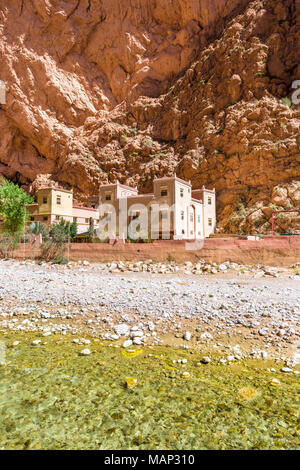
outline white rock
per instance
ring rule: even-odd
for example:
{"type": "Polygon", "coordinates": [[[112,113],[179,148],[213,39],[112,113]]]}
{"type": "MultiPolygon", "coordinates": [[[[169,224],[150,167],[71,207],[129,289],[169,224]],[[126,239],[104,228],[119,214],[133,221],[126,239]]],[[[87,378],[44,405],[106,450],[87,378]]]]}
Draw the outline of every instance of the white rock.
{"type": "Polygon", "coordinates": [[[37,345],[41,344],[41,340],[34,340],[33,342],[32,340],[32,345],[37,345]]]}
{"type": "Polygon", "coordinates": [[[142,337],[144,336],[144,332],[139,330],[135,331],[132,331],[130,335],[132,337],[130,338],[142,337]]]}
{"type": "Polygon", "coordinates": [[[87,339],[81,338],[81,342],[84,344],[90,344],[91,342],[91,341],[87,339]]]}
{"type": "Polygon", "coordinates": [[[130,327],[126,324],[119,324],[114,327],[114,329],[115,333],[119,336],[128,336],[129,334],[130,327]]]}
{"type": "Polygon", "coordinates": [[[192,336],[190,332],[188,331],[186,331],[184,335],[184,339],[187,341],[190,341],[191,340],[191,336],[192,336]]]}
{"type": "Polygon", "coordinates": [[[138,345],[142,345],[143,343],[142,339],[137,337],[133,339],[133,344],[138,345]]]}
{"type": "Polygon", "coordinates": [[[133,341],[129,339],[127,340],[125,340],[122,345],[125,349],[126,348],[132,345],[133,343],[133,341]]]}
{"type": "Polygon", "coordinates": [[[91,353],[90,349],[86,348],[87,349],[82,349],[84,350],[80,351],[80,355],[86,356],[84,355],[90,355],[91,353]]]}
{"type": "Polygon", "coordinates": [[[221,271],[226,271],[227,269],[227,265],[223,264],[219,265],[218,269],[221,271]]]}
{"type": "Polygon", "coordinates": [[[211,358],[207,356],[203,356],[205,357],[202,357],[201,361],[202,363],[207,364],[211,362],[211,358]]]}

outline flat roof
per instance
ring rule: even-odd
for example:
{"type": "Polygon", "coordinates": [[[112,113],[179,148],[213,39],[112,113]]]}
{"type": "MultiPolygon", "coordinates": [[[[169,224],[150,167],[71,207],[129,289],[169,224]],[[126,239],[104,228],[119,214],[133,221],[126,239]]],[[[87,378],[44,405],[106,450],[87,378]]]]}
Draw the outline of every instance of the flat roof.
{"type": "Polygon", "coordinates": [[[191,187],[192,186],[191,183],[184,180],[176,176],[171,176],[173,177],[166,177],[156,178],[152,181],[155,182],[165,180],[165,181],[170,180],[176,180],[191,187]]]}
{"type": "Polygon", "coordinates": [[[119,183],[109,183],[101,185],[100,188],[105,187],[111,187],[120,186],[124,188],[128,189],[132,191],[136,191],[136,192],[138,191],[137,188],[134,188],[124,184],[117,182],[119,183]]]}
{"type": "Polygon", "coordinates": [[[73,193],[73,191],[71,190],[67,190],[62,188],[50,187],[41,187],[43,188],[39,188],[38,191],[49,190],[59,191],[69,193],[73,193]]]}

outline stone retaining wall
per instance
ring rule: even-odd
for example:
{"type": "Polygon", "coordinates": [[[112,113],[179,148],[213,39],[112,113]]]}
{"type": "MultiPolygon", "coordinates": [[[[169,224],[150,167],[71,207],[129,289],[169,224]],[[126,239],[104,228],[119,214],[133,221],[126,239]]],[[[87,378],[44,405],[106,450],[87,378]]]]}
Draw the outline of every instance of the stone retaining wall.
{"type": "MultiPolygon", "coordinates": [[[[285,237],[267,237],[263,240],[257,241],[242,240],[233,238],[229,238],[205,239],[202,249],[194,250],[186,250],[186,243],[183,241],[174,241],[162,240],[147,244],[118,244],[112,245],[108,244],[80,243],[70,245],[70,260],[74,261],[85,260],[92,262],[106,262],[115,260],[132,261],[151,259],[155,262],[173,260],[179,263],[201,259],[211,262],[221,263],[227,260],[241,264],[261,264],[283,266],[288,266],[300,261],[300,237],[287,236],[285,237]]],[[[15,252],[15,258],[33,258],[39,256],[39,248],[35,246],[26,245],[15,252]]]]}

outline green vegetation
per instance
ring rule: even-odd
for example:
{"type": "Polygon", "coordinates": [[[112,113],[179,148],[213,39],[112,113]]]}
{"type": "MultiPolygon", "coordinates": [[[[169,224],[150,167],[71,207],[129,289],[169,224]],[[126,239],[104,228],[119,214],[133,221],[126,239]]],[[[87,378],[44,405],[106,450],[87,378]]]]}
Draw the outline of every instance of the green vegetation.
{"type": "Polygon", "coordinates": [[[68,239],[72,240],[77,234],[77,224],[76,219],[72,222],[62,219],[56,224],[52,224],[49,231],[49,236],[53,239],[51,240],[56,241],[63,240],[68,241],[68,239]]]}
{"type": "Polygon", "coordinates": [[[291,100],[287,97],[281,99],[282,103],[286,105],[290,108],[292,108],[292,104],[291,100]]]}
{"type": "Polygon", "coordinates": [[[245,361],[222,366],[214,361],[205,365],[199,363],[201,356],[195,352],[164,347],[136,349],[132,352],[110,347],[92,339],[88,347],[93,353],[88,356],[79,355],[86,346],[73,343],[73,337],[60,335],[44,337],[36,333],[9,333],[0,337],[6,344],[6,364],[0,366],[0,449],[112,449],[183,449],[299,449],[299,376],[278,372],[282,365],[261,361],[245,361]],[[174,359],[188,359],[186,364],[173,363],[174,359]],[[34,339],[41,339],[41,345],[31,345],[34,339]],[[12,348],[12,343],[17,340],[19,344],[12,348]],[[272,372],[268,371],[272,366],[277,370],[272,372]]]}
{"type": "Polygon", "coordinates": [[[108,173],[104,171],[106,170],[104,170],[100,167],[96,167],[95,170],[97,172],[106,174],[108,173]]]}
{"type": "Polygon", "coordinates": [[[0,214],[4,220],[3,229],[4,233],[11,235],[16,235],[24,230],[28,216],[25,205],[33,202],[33,198],[17,185],[5,179],[2,179],[0,187],[0,214]]]}
{"type": "Polygon", "coordinates": [[[216,133],[214,134],[219,135],[223,133],[225,129],[224,128],[220,128],[214,132],[216,133]]]}
{"type": "Polygon", "coordinates": [[[6,259],[12,256],[14,251],[18,248],[19,242],[19,234],[13,235],[8,235],[6,234],[1,236],[0,241],[0,256],[6,259]]]}
{"type": "Polygon", "coordinates": [[[32,234],[37,235],[41,234],[43,238],[46,238],[49,234],[49,233],[45,225],[38,221],[39,222],[33,222],[30,226],[30,230],[32,234]]]}
{"type": "Polygon", "coordinates": [[[241,216],[246,216],[246,210],[244,204],[241,202],[239,202],[237,208],[238,211],[241,216]]]}
{"type": "Polygon", "coordinates": [[[69,263],[68,257],[67,259],[64,255],[60,254],[58,255],[57,255],[55,259],[52,260],[51,264],[60,264],[64,265],[69,263]]]}
{"type": "Polygon", "coordinates": [[[95,230],[93,226],[90,226],[88,230],[88,242],[93,242],[93,241],[95,237],[95,230]]]}
{"type": "Polygon", "coordinates": [[[163,158],[167,155],[163,153],[158,153],[156,154],[149,154],[149,158],[152,158],[159,157],[163,158]]]}
{"type": "Polygon", "coordinates": [[[59,223],[51,225],[49,232],[46,232],[44,241],[41,246],[41,258],[47,261],[60,261],[60,262],[56,264],[61,264],[65,250],[67,241],[71,241],[76,237],[77,233],[77,225],[76,220],[72,222],[61,219],[59,223]]]}

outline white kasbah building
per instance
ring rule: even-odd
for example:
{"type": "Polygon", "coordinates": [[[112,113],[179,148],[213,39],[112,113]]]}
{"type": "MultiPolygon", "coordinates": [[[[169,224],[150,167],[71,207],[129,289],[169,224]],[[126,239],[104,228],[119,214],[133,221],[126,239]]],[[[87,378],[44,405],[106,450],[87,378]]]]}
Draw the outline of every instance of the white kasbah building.
{"type": "Polygon", "coordinates": [[[159,178],[153,180],[153,194],[138,194],[137,188],[133,188],[117,182],[113,184],[105,184],[100,187],[99,206],[100,223],[97,231],[99,238],[112,237],[129,238],[134,240],[143,239],[147,240],[152,239],[198,240],[208,237],[215,231],[216,221],[216,198],[215,189],[211,190],[205,188],[193,190],[191,183],[181,179],[176,176],[159,178]]]}

